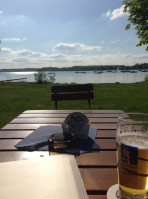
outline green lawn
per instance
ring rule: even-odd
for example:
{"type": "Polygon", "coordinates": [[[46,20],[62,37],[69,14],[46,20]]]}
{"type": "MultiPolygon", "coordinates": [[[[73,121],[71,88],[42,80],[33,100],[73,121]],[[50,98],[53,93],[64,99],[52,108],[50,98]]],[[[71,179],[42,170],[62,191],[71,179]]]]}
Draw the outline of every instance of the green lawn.
{"type": "MultiPolygon", "coordinates": [[[[39,84],[33,83],[21,82],[19,83],[0,83],[0,128],[9,122],[14,118],[24,111],[28,109],[48,109],[52,110],[55,109],[54,102],[51,101],[51,84],[39,84]]],[[[122,110],[126,112],[143,112],[148,113],[148,82],[140,82],[142,83],[126,84],[94,84],[94,93],[95,97],[91,104],[91,109],[118,109],[122,110]]],[[[85,101],[64,101],[58,103],[58,109],[71,109],[75,110],[82,109],[88,109],[88,103],[85,99],[85,101]]]]}

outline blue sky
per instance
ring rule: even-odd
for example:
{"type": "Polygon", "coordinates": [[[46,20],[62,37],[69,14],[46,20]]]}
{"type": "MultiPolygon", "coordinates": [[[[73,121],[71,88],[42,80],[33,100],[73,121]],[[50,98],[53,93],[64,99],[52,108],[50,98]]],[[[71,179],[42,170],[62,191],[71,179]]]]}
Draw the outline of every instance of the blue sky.
{"type": "Polygon", "coordinates": [[[132,65],[136,63],[148,63],[148,55],[146,51],[146,46],[135,47],[139,40],[133,27],[127,31],[124,29],[128,22],[128,15],[123,12],[122,0],[12,0],[0,0],[0,37],[1,41],[0,46],[1,50],[0,55],[0,68],[14,68],[47,67],[70,67],[76,65],[104,65],[121,64],[132,65]]]}

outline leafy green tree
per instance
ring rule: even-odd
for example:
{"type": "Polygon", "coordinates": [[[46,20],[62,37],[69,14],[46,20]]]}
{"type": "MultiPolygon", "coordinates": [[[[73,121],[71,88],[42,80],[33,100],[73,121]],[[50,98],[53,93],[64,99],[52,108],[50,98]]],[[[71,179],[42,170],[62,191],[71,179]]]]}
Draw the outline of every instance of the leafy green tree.
{"type": "Polygon", "coordinates": [[[56,74],[54,73],[52,74],[50,74],[49,77],[48,81],[52,84],[55,82],[55,78],[56,74]]]}
{"type": "Polygon", "coordinates": [[[45,71],[43,68],[39,68],[41,69],[38,69],[36,73],[34,74],[34,78],[36,82],[40,84],[49,82],[49,83],[53,84],[55,82],[55,78],[56,74],[54,73],[50,74],[48,78],[45,71]]]}
{"type": "Polygon", "coordinates": [[[145,76],[145,81],[148,82],[148,75],[145,76]]]}
{"type": "Polygon", "coordinates": [[[130,29],[132,23],[135,27],[136,33],[137,34],[140,41],[139,42],[136,46],[139,46],[146,45],[146,51],[148,51],[148,0],[124,0],[123,2],[124,8],[124,12],[129,14],[128,21],[130,22],[125,28],[126,30],[130,29]]]}
{"type": "Polygon", "coordinates": [[[36,71],[38,72],[34,74],[34,78],[36,82],[42,84],[43,83],[47,83],[48,81],[48,79],[47,79],[45,71],[41,68],[36,71]]]}

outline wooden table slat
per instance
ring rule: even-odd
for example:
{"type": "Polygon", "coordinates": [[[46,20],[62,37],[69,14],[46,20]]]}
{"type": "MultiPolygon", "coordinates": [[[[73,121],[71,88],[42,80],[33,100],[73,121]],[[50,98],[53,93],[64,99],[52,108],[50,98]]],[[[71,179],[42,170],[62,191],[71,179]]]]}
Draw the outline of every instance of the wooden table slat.
{"type": "Polygon", "coordinates": [[[111,130],[107,129],[109,130],[105,130],[101,129],[103,130],[98,130],[97,133],[96,138],[115,138],[116,136],[116,130],[114,129],[115,130],[111,130]]]}
{"type": "MultiPolygon", "coordinates": [[[[21,114],[17,117],[20,118],[65,118],[70,114],[66,113],[60,113],[62,114],[56,113],[43,113],[45,114],[41,113],[42,114],[38,113],[40,114],[30,113],[31,114],[27,113],[22,113],[24,114],[21,114]]],[[[85,115],[89,118],[117,118],[119,115],[119,113],[107,113],[109,114],[101,113],[103,114],[99,113],[86,113],[85,115]]]]}
{"type": "Polygon", "coordinates": [[[21,131],[17,130],[19,131],[14,130],[16,131],[13,130],[9,131],[11,130],[6,131],[2,130],[0,132],[0,139],[9,139],[20,138],[24,138],[33,132],[35,130],[27,130],[25,131],[26,130],[21,131]]]}
{"type": "Polygon", "coordinates": [[[25,114],[23,113],[27,114],[25,113],[30,114],[35,114],[33,113],[38,114],[43,114],[52,113],[56,113],[60,114],[67,113],[69,114],[73,112],[81,112],[85,114],[86,113],[90,114],[93,113],[112,114],[117,113],[115,114],[120,114],[125,113],[121,110],[27,110],[22,113],[25,114]]]}
{"type": "MultiPolygon", "coordinates": [[[[64,121],[64,119],[60,118],[49,118],[51,119],[47,118],[30,118],[32,119],[28,118],[17,118],[13,120],[9,123],[24,124],[31,124],[35,123],[34,124],[38,123],[43,124],[41,123],[45,124],[43,123],[49,124],[47,123],[52,124],[56,124],[60,123],[64,121]]],[[[117,123],[117,118],[91,118],[89,119],[91,123],[117,123]]]]}
{"type": "MultiPolygon", "coordinates": [[[[95,142],[100,146],[100,150],[115,150],[116,148],[116,143],[115,139],[111,140],[113,139],[96,139],[95,142]]],[[[15,145],[20,141],[23,139],[0,139],[0,150],[15,150],[17,149],[13,146],[15,145]]]]}
{"type": "Polygon", "coordinates": [[[98,152],[90,153],[83,154],[79,156],[76,157],[77,164],[81,167],[101,167],[99,166],[104,167],[116,167],[117,165],[116,152],[114,151],[102,151],[98,152]]]}
{"type": "MultiPolygon", "coordinates": [[[[14,130],[12,129],[19,130],[34,130],[40,127],[40,126],[55,125],[56,124],[39,124],[41,123],[36,124],[16,124],[10,123],[8,124],[1,129],[6,130],[10,130],[10,129],[14,130]]],[[[90,127],[92,128],[101,129],[115,129],[117,128],[117,124],[115,123],[103,123],[97,124],[99,123],[94,123],[93,125],[92,123],[90,127]]],[[[57,124],[56,125],[60,125],[62,124],[57,124]]]]}
{"type": "Polygon", "coordinates": [[[116,140],[114,139],[96,139],[95,142],[100,146],[100,150],[116,150],[116,140]]]}
{"type": "MultiPolygon", "coordinates": [[[[33,132],[35,130],[13,130],[9,129],[11,130],[0,130],[0,138],[4,139],[9,138],[13,138],[11,139],[18,138],[23,138],[27,136],[33,132]]],[[[116,132],[115,130],[98,130],[96,137],[97,138],[115,138],[116,132]]]]}
{"type": "Polygon", "coordinates": [[[107,199],[107,196],[105,195],[88,195],[89,199],[107,199]]]}
{"type": "Polygon", "coordinates": [[[86,189],[89,194],[94,193],[98,194],[100,193],[105,194],[106,192],[112,185],[117,184],[117,169],[115,168],[107,168],[102,169],[98,168],[81,168],[79,169],[86,189]],[[98,190],[99,188],[99,192],[98,190]]]}

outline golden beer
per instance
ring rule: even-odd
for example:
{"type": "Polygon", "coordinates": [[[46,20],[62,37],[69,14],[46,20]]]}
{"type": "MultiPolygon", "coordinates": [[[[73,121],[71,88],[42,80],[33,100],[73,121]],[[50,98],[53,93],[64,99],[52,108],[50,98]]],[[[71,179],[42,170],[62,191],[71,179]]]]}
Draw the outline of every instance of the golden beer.
{"type": "MultiPolygon", "coordinates": [[[[117,151],[119,182],[119,186],[122,192],[129,193],[129,195],[145,195],[148,191],[148,137],[140,136],[139,137],[137,132],[135,135],[132,131],[117,137],[117,151]]],[[[143,197],[138,197],[141,198],[143,197]]]]}

